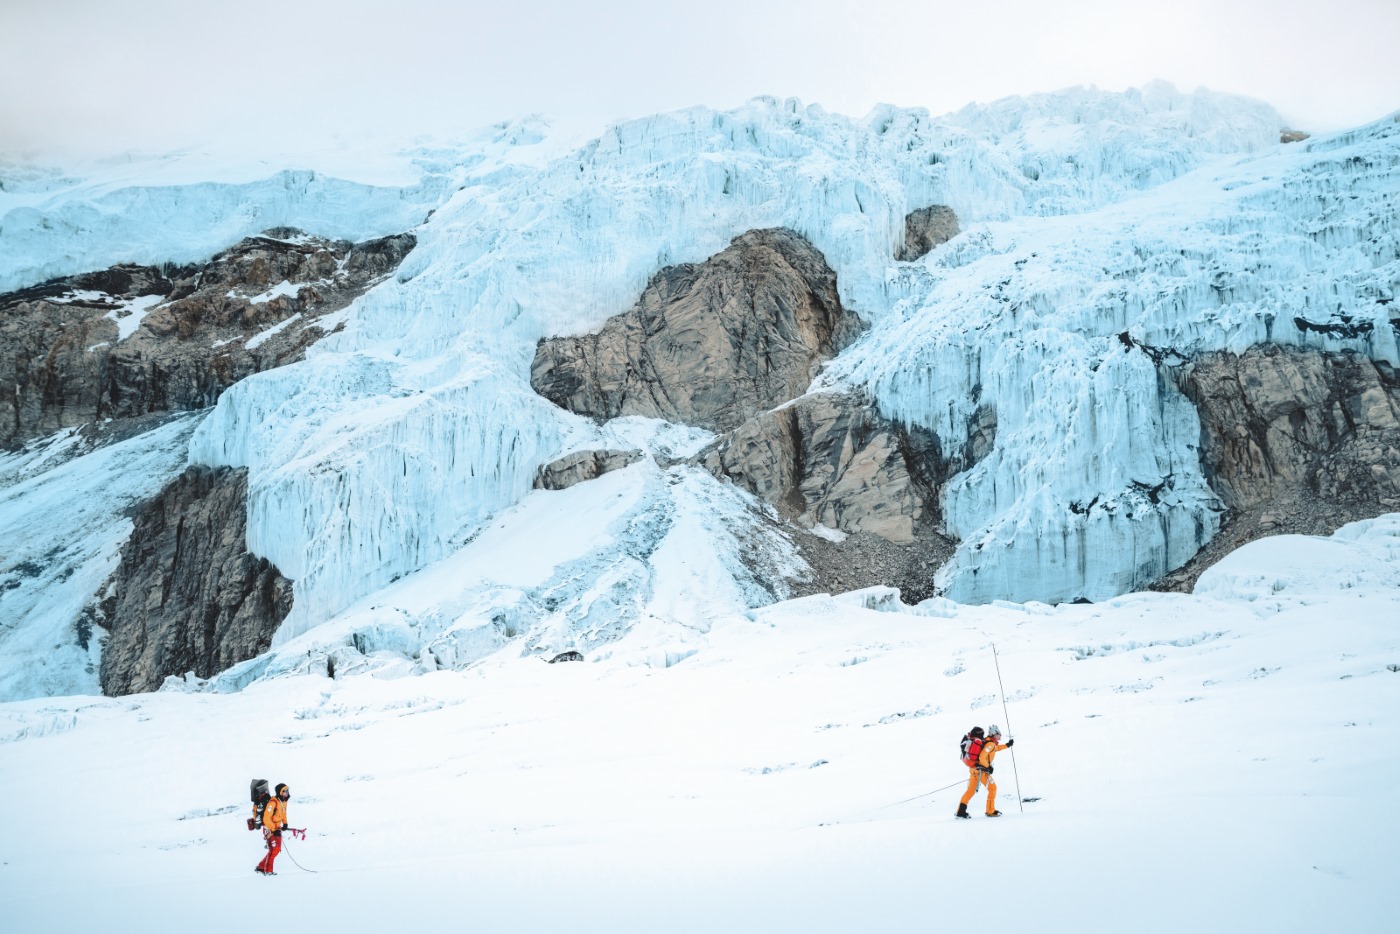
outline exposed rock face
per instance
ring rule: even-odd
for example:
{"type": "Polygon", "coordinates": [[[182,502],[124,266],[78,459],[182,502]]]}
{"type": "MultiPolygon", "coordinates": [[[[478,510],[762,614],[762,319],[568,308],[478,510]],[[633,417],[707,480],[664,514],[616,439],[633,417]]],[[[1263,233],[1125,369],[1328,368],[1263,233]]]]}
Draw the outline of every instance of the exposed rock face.
{"type": "Polygon", "coordinates": [[[535,489],[562,490],[637,462],[643,458],[643,452],[639,450],[620,451],[616,450],[590,450],[569,454],[539,468],[533,485],[535,489]]]}
{"type": "Polygon", "coordinates": [[[416,242],[409,234],[355,244],[307,236],[290,229],[273,229],[219,254],[206,264],[177,267],[123,266],[60,280],[0,296],[0,448],[91,421],[197,409],[212,405],[227,387],[253,373],[300,359],[306,347],[327,332],[316,320],[343,307],[394,270],[416,242]]]}
{"type": "MultiPolygon", "coordinates": [[[[598,335],[541,341],[531,370],[534,389],[565,408],[603,420],[621,415],[645,415],[720,431],[724,437],[690,461],[733,481],[773,506],[782,520],[811,530],[820,525],[838,533],[798,534],[793,539],[815,572],[813,580],[792,582],[798,594],[894,583],[912,600],[931,595],[934,572],[951,556],[954,544],[937,533],[941,484],[989,451],[995,434],[995,414],[984,408],[969,428],[965,454],[952,461],[934,436],[889,422],[861,395],[835,392],[805,394],[818,365],[853,341],[861,329],[860,321],[841,308],[834,275],[818,252],[791,230],[763,230],[746,233],[704,264],[668,268],[654,277],[635,308],[610,320],[598,335]]],[[[542,468],[535,486],[574,483],[596,476],[616,462],[616,452],[581,452],[542,468]]],[[[909,216],[909,249],[925,251],[958,232],[955,215],[936,205],[909,216]]]]}
{"type": "Polygon", "coordinates": [[[819,525],[842,533],[797,535],[792,539],[814,572],[812,580],[793,582],[794,595],[886,585],[898,586],[904,599],[915,602],[932,595],[934,572],[953,555],[956,543],[938,533],[940,489],[946,480],[990,451],[995,431],[994,414],[984,408],[970,427],[966,454],[956,460],[944,456],[937,438],[922,430],[905,428],[880,416],[872,403],[860,395],[830,392],[805,395],[787,406],[755,416],[694,459],[718,477],[726,477],[772,505],[783,519],[810,530],[819,525]]]}
{"type": "Polygon", "coordinates": [[[1400,379],[1391,367],[1352,353],[1299,352],[1268,344],[1251,349],[1242,356],[1215,353],[1195,362],[1184,389],[1199,409],[1203,434],[1202,458],[1214,488],[1230,509],[1246,509],[1269,501],[1286,491],[1302,491],[1327,502],[1362,502],[1377,512],[1400,507],[1400,379]]]}
{"type": "Polygon", "coordinates": [[[653,277],[634,309],[610,319],[599,334],[540,341],[532,367],[531,382],[537,392],[568,410],[604,420],[623,415],[643,415],[725,432],[749,418],[805,392],[820,364],[849,344],[862,331],[860,320],[840,306],[834,271],[805,239],[788,229],[771,229],[746,232],[704,263],[668,267],[653,277]]]}
{"type": "Polygon", "coordinates": [[[896,259],[903,261],[913,261],[927,254],[933,249],[957,235],[960,231],[958,220],[952,209],[942,205],[934,205],[911,212],[906,216],[904,242],[896,251],[896,259]]]}
{"type": "Polygon", "coordinates": [[[911,543],[923,527],[934,521],[937,508],[938,465],[942,464],[936,439],[922,432],[910,432],[881,417],[867,400],[843,393],[814,393],[784,407],[755,416],[698,457],[700,463],[717,476],[729,478],[777,508],[785,519],[807,527],[819,524],[849,533],[869,532],[893,543],[911,543]]]}
{"type": "Polygon", "coordinates": [[[265,560],[248,554],[245,542],[247,471],[242,469],[191,467],[134,518],[135,526],[97,620],[110,631],[101,659],[100,681],[104,694],[117,695],[157,689],[165,677],[190,672],[205,678],[267,650],[275,630],[292,606],[292,583],[265,560]]]}
{"type": "Polygon", "coordinates": [[[1199,573],[1234,547],[1265,535],[1285,533],[1329,534],[1345,523],[1400,509],[1400,376],[1389,366],[1353,353],[1323,353],[1263,344],[1238,357],[1229,353],[1209,354],[1195,361],[1181,376],[1183,392],[1197,405],[1202,427],[1201,458],[1206,476],[1230,513],[1219,535],[1188,565],[1159,582],[1159,589],[1190,589],[1199,573]]]}

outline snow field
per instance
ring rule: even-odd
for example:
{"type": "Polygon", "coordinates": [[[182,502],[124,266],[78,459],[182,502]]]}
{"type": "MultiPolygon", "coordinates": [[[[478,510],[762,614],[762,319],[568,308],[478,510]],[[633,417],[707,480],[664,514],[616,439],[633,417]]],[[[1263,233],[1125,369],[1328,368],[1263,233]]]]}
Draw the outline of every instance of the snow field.
{"type": "Polygon", "coordinates": [[[1248,545],[1202,578],[1214,597],[1134,594],[1096,605],[959,606],[943,600],[899,613],[864,609],[865,596],[803,598],[716,622],[698,653],[668,668],[632,664],[618,652],[604,662],[557,664],[498,655],[473,668],[414,677],[287,677],[260,682],[237,694],[180,693],[15,702],[0,707],[0,794],[21,801],[0,844],[0,906],[21,929],[67,931],[150,922],[153,901],[163,917],[198,918],[210,931],[246,929],[247,913],[208,906],[274,900],[280,925],[324,930],[471,924],[482,929],[919,931],[987,922],[1021,930],[1388,930],[1400,901],[1389,881],[1400,807],[1387,793],[1400,773],[1400,728],[1389,713],[1400,699],[1400,587],[1337,570],[1396,568],[1400,516],[1356,524],[1330,540],[1290,537],[1248,545]],[[1019,742],[996,760],[1002,819],[953,820],[959,788],[913,797],[967,778],[954,749],[970,725],[1008,722],[1019,742]],[[272,880],[253,876],[260,845],[243,827],[247,781],[258,776],[292,787],[291,822],[310,835],[285,853],[272,880]],[[1290,567],[1316,568],[1265,595],[1249,588],[1282,556],[1290,567]],[[1004,713],[990,647],[995,642],[1007,694],[1004,713]]]}

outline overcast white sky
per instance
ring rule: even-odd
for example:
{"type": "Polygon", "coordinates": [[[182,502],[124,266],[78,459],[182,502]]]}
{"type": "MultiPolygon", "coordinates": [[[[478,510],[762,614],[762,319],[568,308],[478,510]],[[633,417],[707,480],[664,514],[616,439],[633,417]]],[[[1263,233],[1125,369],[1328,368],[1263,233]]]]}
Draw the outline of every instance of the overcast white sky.
{"type": "Polygon", "coordinates": [[[1118,0],[960,2],[873,0],[693,0],[684,4],[642,0],[442,2],[407,0],[381,4],[339,0],[0,0],[0,152],[79,150],[96,155],[136,148],[159,149],[240,138],[275,149],[376,135],[446,134],[534,112],[597,125],[700,103],[726,109],[756,95],[794,96],[854,116],[883,101],[943,113],[970,103],[1088,83],[1116,91],[1162,77],[1186,91],[1199,86],[1266,99],[1294,126],[1319,132],[1364,123],[1400,108],[1400,0],[1179,0],[1153,4],[1118,0]]]}

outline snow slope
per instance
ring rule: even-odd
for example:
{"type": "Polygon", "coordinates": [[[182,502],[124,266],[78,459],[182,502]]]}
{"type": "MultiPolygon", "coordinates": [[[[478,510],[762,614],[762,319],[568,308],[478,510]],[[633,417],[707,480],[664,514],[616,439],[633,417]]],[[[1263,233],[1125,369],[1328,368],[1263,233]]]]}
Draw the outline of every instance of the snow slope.
{"type": "Polygon", "coordinates": [[[938,598],[910,609],[880,590],[798,600],[716,620],[691,657],[662,669],[624,638],[606,660],[561,665],[499,654],[471,669],[415,676],[284,674],[231,694],[170,691],[117,699],[79,697],[0,704],[0,796],[13,803],[0,844],[0,914],[10,929],[62,932],[194,924],[207,931],[243,931],[267,905],[287,930],[378,930],[408,926],[526,931],[923,931],[983,926],[1034,931],[1391,931],[1400,901],[1392,881],[1400,805],[1388,792],[1400,777],[1400,571],[1400,515],[1351,525],[1329,539],[1286,537],[1249,544],[1202,577],[1198,595],[1132,594],[1095,606],[962,605],[938,598]],[[1000,820],[952,818],[967,771],[956,762],[956,740],[972,724],[1007,726],[1018,744],[997,758],[1000,820]],[[272,880],[253,875],[260,842],[244,829],[246,782],[256,776],[291,785],[290,823],[308,828],[307,841],[291,840],[272,880]]]}

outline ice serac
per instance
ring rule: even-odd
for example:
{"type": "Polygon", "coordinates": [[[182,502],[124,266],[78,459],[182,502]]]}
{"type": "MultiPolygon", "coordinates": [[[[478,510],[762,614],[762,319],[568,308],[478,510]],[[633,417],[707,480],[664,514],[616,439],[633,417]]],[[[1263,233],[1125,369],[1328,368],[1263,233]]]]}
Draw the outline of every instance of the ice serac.
{"type": "Polygon", "coordinates": [[[104,694],[120,695],[157,689],[167,676],[192,673],[205,678],[265,651],[292,602],[292,584],[264,559],[249,555],[245,542],[247,471],[192,467],[135,515],[133,533],[124,547],[111,590],[99,608],[96,621],[110,631],[101,657],[100,682],[104,694]]]}
{"type": "Polygon", "coordinates": [[[1400,509],[1400,379],[1392,365],[1352,352],[1322,352],[1262,344],[1239,355],[1223,352],[1205,354],[1180,368],[1178,378],[1199,412],[1202,432],[1201,456],[1204,473],[1228,510],[1219,540],[1210,544],[1188,564],[1159,583],[1162,589],[1189,589],[1201,571],[1241,544],[1264,536],[1288,533],[1326,535],[1353,521],[1400,509]]]}
{"type": "MultiPolygon", "coordinates": [[[[761,98],[726,113],[698,107],[615,125],[594,140],[547,162],[528,164],[521,147],[461,174],[462,187],[415,231],[419,244],[395,275],[350,308],[345,327],[309,348],[306,361],[252,376],[225,393],[190,445],[193,463],[249,467],[249,546],[297,581],[297,602],[277,638],[291,638],[345,610],[356,600],[457,551],[491,519],[529,493],[537,468],[570,450],[636,447],[584,435],[585,427],[529,389],[530,366],[540,338],[589,334],[634,302],[659,269],[713,257],[744,232],[786,227],[807,239],[836,273],[839,299],[880,333],[908,329],[874,351],[892,365],[910,363],[900,392],[879,374],[843,366],[844,389],[868,388],[885,418],[934,430],[949,456],[980,408],[997,413],[1000,448],[1008,405],[1020,405],[1020,389],[995,399],[967,361],[1039,329],[991,327],[965,301],[989,299],[1015,260],[1041,245],[1073,243],[1085,217],[1180,178],[1223,154],[1253,153],[1277,144],[1278,114],[1255,101],[1158,88],[1122,95],[1083,89],[933,118],[925,112],[883,106],[856,120],[793,100],[761,98]],[[944,204],[956,213],[963,232],[916,262],[894,262],[911,210],[944,204]],[[966,353],[947,363],[929,345],[939,324],[962,330],[966,353]]],[[[1104,265],[1095,247],[1071,254],[1072,278],[1099,283],[1104,265]]],[[[1054,567],[1042,577],[1017,565],[1006,580],[1033,593],[1052,592],[1054,567]]],[[[1118,567],[1102,561],[1091,568],[1096,593],[1123,585],[1118,567]]],[[[959,514],[973,534],[1015,502],[999,496],[997,513],[959,514]]],[[[1096,320],[1100,308],[1069,298],[1058,308],[1096,320]]],[[[847,348],[828,369],[869,342],[868,336],[847,348]]],[[[1096,492],[1074,490],[1072,501],[1091,502],[1096,492]]],[[[1061,420],[1067,409],[1053,405],[1042,413],[1061,420]]]]}
{"type": "Polygon", "coordinates": [[[608,321],[598,334],[541,340],[531,368],[531,383],[537,392],[570,411],[603,420],[625,415],[649,416],[721,431],[734,428],[753,415],[794,398],[807,390],[820,364],[848,345],[862,331],[859,319],[842,307],[833,270],[807,240],[789,229],[753,230],[736,238],[730,247],[703,263],[672,266],[657,272],[633,309],[608,321]]]}
{"type": "Polygon", "coordinates": [[[210,169],[238,180],[212,181],[207,174],[192,184],[175,166],[158,158],[144,165],[137,156],[126,168],[110,164],[91,177],[79,175],[19,182],[7,177],[0,197],[0,291],[11,291],[52,279],[119,264],[199,263],[227,246],[271,228],[288,227],[314,231],[329,238],[359,241],[392,235],[416,226],[460,184],[465,166],[446,165],[427,152],[412,160],[417,180],[405,185],[366,184],[303,168],[270,173],[264,161],[246,170],[210,169]]]}
{"type": "Polygon", "coordinates": [[[1226,508],[1208,482],[1200,461],[1201,423],[1194,404],[1156,361],[1269,344],[1333,353],[1349,350],[1379,364],[1398,362],[1392,302],[1400,275],[1400,125],[1384,121],[1346,133],[1281,147],[1273,138],[1268,152],[1226,158],[1117,203],[1068,217],[1046,216],[976,226],[919,262],[900,268],[909,290],[891,315],[876,317],[870,333],[828,368],[831,378],[867,386],[884,414],[900,422],[922,425],[953,444],[978,404],[997,412],[996,445],[987,457],[947,484],[944,500],[945,531],[961,544],[938,581],[945,595],[962,601],[1099,599],[1146,586],[1190,559],[1216,533],[1226,508]]]}
{"type": "Polygon", "coordinates": [[[220,252],[207,262],[185,266],[121,266],[43,284],[0,297],[0,445],[20,443],[57,430],[103,419],[121,419],[209,407],[226,388],[251,374],[300,359],[306,347],[338,325],[333,315],[397,268],[416,241],[405,234],[355,244],[312,236],[290,229],[273,229],[220,252]]]}

